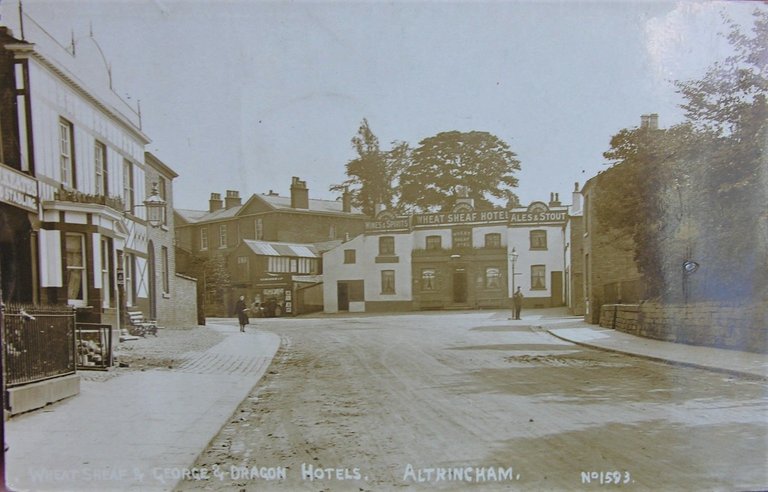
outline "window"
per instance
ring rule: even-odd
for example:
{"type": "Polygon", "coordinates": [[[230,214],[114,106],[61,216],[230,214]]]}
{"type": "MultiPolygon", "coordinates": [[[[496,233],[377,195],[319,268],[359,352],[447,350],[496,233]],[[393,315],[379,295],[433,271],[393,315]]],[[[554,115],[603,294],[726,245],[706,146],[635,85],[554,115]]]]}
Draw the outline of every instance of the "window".
{"type": "Polygon", "coordinates": [[[108,196],[108,178],[106,156],[107,156],[106,147],[103,143],[96,141],[94,148],[95,176],[95,195],[108,196]]]}
{"type": "Polygon", "coordinates": [[[134,207],[134,184],[133,165],[129,160],[125,159],[123,163],[123,198],[125,209],[131,213],[133,213],[134,207]]]}
{"type": "Polygon", "coordinates": [[[167,294],[170,292],[169,285],[169,262],[168,249],[165,245],[161,249],[161,257],[162,279],[162,286],[163,292],[167,294]]]}
{"type": "Polygon", "coordinates": [[[60,167],[61,181],[66,187],[75,188],[75,176],[74,149],[73,132],[73,127],[72,123],[62,118],[59,122],[60,154],[60,167]]]}
{"type": "Polygon", "coordinates": [[[329,227],[329,239],[334,240],[332,239],[336,239],[336,234],[337,234],[336,230],[336,226],[335,224],[331,224],[329,227]]]}
{"type": "Polygon", "coordinates": [[[383,236],[379,238],[379,255],[395,255],[395,244],[393,236],[383,236]]]}
{"type": "MultiPolygon", "coordinates": [[[[160,175],[158,178],[158,192],[159,196],[162,200],[166,202],[166,208],[167,206],[167,188],[166,179],[160,175]]],[[[167,226],[167,210],[163,210],[162,219],[162,224],[167,226]]]]}
{"type": "Polygon", "coordinates": [[[200,229],[200,250],[207,250],[208,248],[208,231],[207,227],[204,226],[204,227],[200,229]]]}
{"type": "Polygon", "coordinates": [[[65,237],[67,296],[69,304],[80,306],[85,306],[87,301],[86,292],[86,279],[87,277],[85,255],[85,238],[83,234],[75,233],[67,233],[65,237]]]}
{"type": "Polygon", "coordinates": [[[125,262],[124,271],[125,287],[126,305],[130,306],[134,305],[134,296],[135,292],[133,276],[134,266],[134,258],[132,254],[125,253],[124,258],[124,264],[125,262]]]}
{"type": "Polygon", "coordinates": [[[355,264],[356,262],[356,250],[352,249],[348,249],[344,250],[344,263],[347,264],[355,264]]]}
{"type": "Polygon", "coordinates": [[[426,236],[426,250],[440,250],[442,247],[442,237],[434,235],[432,236],[426,236]]]}
{"type": "Polygon", "coordinates": [[[237,256],[237,270],[238,280],[242,281],[246,281],[250,278],[249,265],[248,257],[242,256],[237,256]]]}
{"type": "Polygon", "coordinates": [[[501,233],[490,233],[485,235],[485,248],[501,248],[501,233]]]}
{"type": "Polygon", "coordinates": [[[220,224],[219,229],[219,248],[226,248],[227,246],[227,225],[225,224],[220,224]]]}
{"type": "Polygon", "coordinates": [[[434,291],[436,286],[435,285],[435,276],[435,269],[422,269],[421,274],[421,289],[424,291],[434,291]]]}
{"type": "Polygon", "coordinates": [[[255,220],[255,239],[258,240],[262,240],[264,236],[263,218],[258,218],[256,219],[255,220]]]}
{"type": "Polygon", "coordinates": [[[313,258],[299,258],[299,272],[297,273],[304,274],[312,274],[316,273],[317,260],[313,258]]]}
{"type": "Polygon", "coordinates": [[[534,230],[530,232],[530,249],[535,250],[547,250],[547,235],[546,231],[542,230],[534,230]]]}
{"type": "Polygon", "coordinates": [[[453,248],[472,248],[472,235],[470,229],[453,229],[452,234],[452,243],[453,248]]]}
{"type": "Polygon", "coordinates": [[[545,265],[532,265],[531,268],[531,290],[542,290],[546,289],[546,269],[545,265]]]}
{"type": "Polygon", "coordinates": [[[395,294],[395,270],[381,270],[381,281],[382,287],[381,294],[395,294]]]}
{"type": "Polygon", "coordinates": [[[501,272],[500,268],[496,267],[487,267],[485,270],[485,289],[501,289],[501,272]]]}

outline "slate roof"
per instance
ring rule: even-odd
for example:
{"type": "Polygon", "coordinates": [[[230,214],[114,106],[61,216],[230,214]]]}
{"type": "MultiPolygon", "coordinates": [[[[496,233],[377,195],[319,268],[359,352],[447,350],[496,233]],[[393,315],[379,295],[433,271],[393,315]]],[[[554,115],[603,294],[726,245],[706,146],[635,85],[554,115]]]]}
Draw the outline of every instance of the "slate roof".
{"type": "Polygon", "coordinates": [[[309,258],[316,258],[321,255],[316,248],[310,244],[287,243],[249,240],[242,240],[255,254],[265,256],[283,256],[309,258]]]}

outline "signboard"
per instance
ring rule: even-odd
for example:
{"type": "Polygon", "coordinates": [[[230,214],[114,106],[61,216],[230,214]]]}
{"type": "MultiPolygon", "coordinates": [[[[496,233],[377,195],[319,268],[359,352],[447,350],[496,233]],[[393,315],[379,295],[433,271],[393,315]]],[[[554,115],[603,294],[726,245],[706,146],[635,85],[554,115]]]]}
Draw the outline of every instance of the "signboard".
{"type": "Polygon", "coordinates": [[[567,211],[556,211],[546,210],[548,211],[532,212],[511,212],[510,215],[509,221],[511,225],[519,224],[540,223],[561,223],[566,221],[567,215],[567,211]]]}
{"type": "Polygon", "coordinates": [[[394,219],[389,219],[366,221],[365,228],[367,232],[401,230],[407,230],[410,226],[410,222],[408,218],[392,218],[394,219]]]}
{"type": "Polygon", "coordinates": [[[37,212],[37,182],[36,180],[5,165],[0,165],[0,202],[7,203],[31,212],[37,212]]]}
{"type": "Polygon", "coordinates": [[[509,212],[506,210],[489,210],[487,211],[477,211],[427,214],[419,214],[414,216],[414,226],[463,224],[478,223],[506,222],[509,218],[509,212]]]}

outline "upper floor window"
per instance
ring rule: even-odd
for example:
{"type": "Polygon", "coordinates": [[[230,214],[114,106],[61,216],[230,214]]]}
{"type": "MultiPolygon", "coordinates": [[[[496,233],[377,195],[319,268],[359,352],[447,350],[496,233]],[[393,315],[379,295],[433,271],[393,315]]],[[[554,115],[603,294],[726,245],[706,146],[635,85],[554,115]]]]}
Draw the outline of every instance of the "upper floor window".
{"type": "Polygon", "coordinates": [[[485,248],[501,248],[501,233],[490,233],[485,235],[485,248]]]}
{"type": "Polygon", "coordinates": [[[219,248],[226,248],[227,246],[227,224],[220,224],[219,229],[219,248]]]}
{"type": "Polygon", "coordinates": [[[96,140],[94,147],[95,179],[95,195],[108,196],[108,180],[107,157],[106,146],[102,143],[96,140]]]}
{"type": "Polygon", "coordinates": [[[472,248],[472,231],[469,229],[452,229],[452,243],[453,248],[472,248]]]}
{"type": "Polygon", "coordinates": [[[334,240],[332,239],[336,239],[337,232],[336,231],[336,226],[335,224],[331,224],[329,227],[329,239],[334,240]]]}
{"type": "Polygon", "coordinates": [[[238,280],[245,281],[250,278],[249,265],[249,258],[245,256],[237,256],[237,272],[238,280]]]}
{"type": "Polygon", "coordinates": [[[164,293],[169,293],[170,291],[169,285],[170,281],[170,274],[168,249],[166,246],[162,246],[161,251],[161,258],[162,280],[162,288],[164,293]]]}
{"type": "MultiPolygon", "coordinates": [[[[166,202],[166,208],[168,203],[167,194],[167,181],[163,176],[159,176],[158,179],[157,185],[158,194],[161,199],[166,202]]],[[[167,225],[167,217],[168,215],[165,211],[162,215],[162,221],[163,225],[167,225]]]]}
{"type": "Polygon", "coordinates": [[[348,249],[344,250],[344,263],[347,264],[352,264],[356,263],[356,250],[352,249],[348,249]]]}
{"type": "Polygon", "coordinates": [[[204,226],[204,227],[200,229],[200,250],[207,250],[209,246],[208,245],[208,231],[207,227],[204,226]]]}
{"type": "Polygon", "coordinates": [[[395,242],[393,236],[380,236],[379,239],[379,255],[395,255],[395,242]]]}
{"type": "Polygon", "coordinates": [[[534,230],[530,232],[530,249],[535,250],[547,250],[547,232],[544,230],[534,230]]]}
{"type": "Polygon", "coordinates": [[[133,164],[128,159],[124,159],[123,166],[123,199],[126,210],[133,214],[134,206],[134,183],[133,164]]]}
{"type": "Polygon", "coordinates": [[[264,237],[264,231],[263,220],[262,218],[258,218],[256,219],[255,220],[255,239],[258,240],[262,240],[264,237]]]}
{"type": "Polygon", "coordinates": [[[442,237],[437,235],[426,236],[426,250],[438,250],[442,248],[442,237]]]}
{"type": "Polygon", "coordinates": [[[73,124],[62,118],[59,121],[60,164],[61,183],[67,187],[71,188],[75,188],[76,184],[75,177],[74,147],[73,132],[73,124]]]}
{"type": "Polygon", "coordinates": [[[531,265],[531,290],[542,290],[546,289],[546,265],[531,265]]]}

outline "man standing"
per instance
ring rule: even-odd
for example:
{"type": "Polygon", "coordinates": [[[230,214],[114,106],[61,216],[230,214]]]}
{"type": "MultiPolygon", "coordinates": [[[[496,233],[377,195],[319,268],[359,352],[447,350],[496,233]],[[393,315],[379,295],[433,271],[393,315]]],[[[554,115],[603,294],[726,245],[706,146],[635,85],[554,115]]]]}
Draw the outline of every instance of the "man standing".
{"type": "Polygon", "coordinates": [[[245,332],[245,327],[249,322],[245,301],[245,297],[241,295],[235,306],[235,312],[238,317],[240,328],[240,332],[245,332]]]}
{"type": "Polygon", "coordinates": [[[513,295],[514,319],[518,320],[522,319],[520,317],[522,306],[524,296],[521,291],[521,287],[518,286],[516,291],[513,295]]]}

